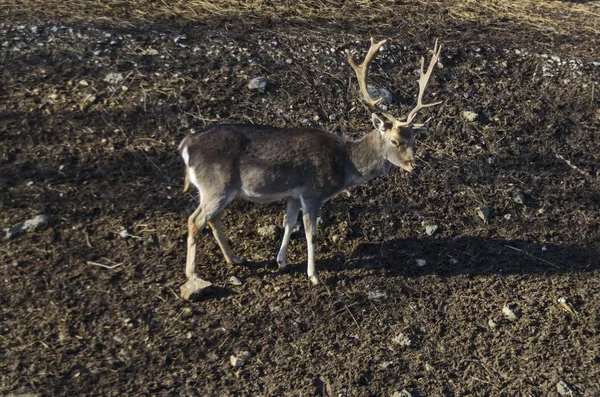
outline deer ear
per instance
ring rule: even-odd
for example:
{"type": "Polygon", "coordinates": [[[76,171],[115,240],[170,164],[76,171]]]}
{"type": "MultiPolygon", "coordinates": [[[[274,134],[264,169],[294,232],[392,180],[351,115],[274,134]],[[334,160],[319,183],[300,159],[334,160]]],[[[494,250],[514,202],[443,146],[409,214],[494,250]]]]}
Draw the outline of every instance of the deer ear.
{"type": "Polygon", "coordinates": [[[385,124],[385,122],[375,113],[373,113],[371,119],[374,127],[379,131],[381,135],[384,135],[386,131],[385,124]]]}

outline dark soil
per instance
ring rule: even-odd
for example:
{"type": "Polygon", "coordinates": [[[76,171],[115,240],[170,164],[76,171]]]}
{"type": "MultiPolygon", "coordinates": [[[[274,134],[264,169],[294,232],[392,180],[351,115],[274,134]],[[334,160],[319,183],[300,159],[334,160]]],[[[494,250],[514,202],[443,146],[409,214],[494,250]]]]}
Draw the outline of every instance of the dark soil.
{"type": "Polygon", "coordinates": [[[557,382],[564,381],[575,395],[600,396],[600,107],[598,37],[588,33],[576,38],[519,26],[512,29],[455,20],[435,8],[400,18],[393,24],[323,20],[289,21],[264,18],[109,23],[90,17],[88,22],[7,9],[0,31],[0,229],[44,213],[50,217],[50,227],[0,242],[0,394],[70,395],[326,396],[389,396],[402,389],[419,396],[557,395],[557,382]],[[234,250],[249,261],[243,266],[227,266],[208,229],[199,237],[199,275],[216,286],[201,302],[187,302],[177,296],[184,276],[187,219],[197,204],[195,193],[182,194],[183,174],[175,148],[188,132],[214,122],[248,122],[281,126],[316,126],[355,139],[370,131],[370,112],[361,101],[343,50],[354,47],[364,54],[370,36],[390,38],[390,43],[373,63],[372,81],[394,93],[393,114],[406,115],[416,97],[418,58],[432,48],[436,36],[444,45],[441,61],[428,90],[428,96],[445,102],[421,117],[432,117],[428,130],[416,142],[419,170],[413,174],[398,170],[338,196],[324,206],[318,241],[318,270],[324,285],[312,287],[306,276],[306,246],[302,234],[294,235],[288,256],[293,270],[279,275],[274,269],[281,235],[260,235],[260,226],[282,224],[284,203],[262,206],[236,201],[225,210],[224,224],[234,250]],[[265,75],[270,82],[264,95],[247,89],[249,79],[265,75]],[[233,368],[229,356],[249,350],[245,366],[233,368]],[[483,205],[491,211],[487,224],[474,211],[483,205]],[[103,80],[111,72],[124,78],[117,85],[103,80]],[[501,310],[508,305],[518,315],[510,322],[501,310]],[[465,121],[463,111],[477,112],[475,121],[465,121]],[[244,281],[242,287],[229,284],[232,274],[244,281]],[[424,227],[435,224],[439,228],[429,237],[424,227]],[[565,297],[571,312],[557,302],[565,297]],[[410,343],[396,343],[402,333],[410,343]],[[433,14],[436,23],[421,23],[433,14]],[[524,205],[512,199],[522,193],[524,205]]]}

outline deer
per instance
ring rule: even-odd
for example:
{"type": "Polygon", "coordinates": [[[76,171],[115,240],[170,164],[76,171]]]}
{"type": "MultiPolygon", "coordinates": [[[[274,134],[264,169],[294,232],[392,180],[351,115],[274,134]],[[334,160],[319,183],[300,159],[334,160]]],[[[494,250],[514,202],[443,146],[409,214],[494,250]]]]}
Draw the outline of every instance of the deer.
{"type": "Polygon", "coordinates": [[[244,261],[233,253],[222,230],[221,217],[224,208],[236,198],[258,203],[288,200],[283,222],[283,238],[276,259],[280,271],[287,267],[286,257],[291,235],[301,210],[307,245],[307,275],[313,286],[320,283],[315,264],[316,254],[317,219],[321,206],[336,195],[352,186],[363,184],[374,178],[388,173],[395,166],[412,173],[416,165],[414,139],[417,132],[425,128],[425,123],[414,123],[417,113],[426,108],[438,105],[443,101],[425,104],[421,101],[441,51],[436,40],[429,67],[424,71],[424,56],[420,62],[419,88],[416,105],[402,122],[380,107],[383,98],[373,99],[366,88],[370,63],[387,40],[376,42],[371,37],[371,45],[362,63],[358,66],[355,60],[356,50],[346,50],[347,60],[356,75],[360,91],[366,103],[376,111],[370,116],[374,129],[359,140],[351,140],[321,129],[305,127],[287,128],[248,124],[218,124],[188,135],[182,140],[178,150],[184,164],[185,172],[184,192],[192,185],[197,188],[201,201],[188,220],[187,254],[185,272],[189,283],[196,279],[196,266],[197,234],[208,224],[227,264],[240,264],[244,261]]]}

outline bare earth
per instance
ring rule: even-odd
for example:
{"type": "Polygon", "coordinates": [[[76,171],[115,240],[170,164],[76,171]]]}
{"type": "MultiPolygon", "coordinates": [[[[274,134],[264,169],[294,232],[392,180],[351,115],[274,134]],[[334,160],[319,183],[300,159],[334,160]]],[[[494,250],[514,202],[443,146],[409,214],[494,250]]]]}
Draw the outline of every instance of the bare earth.
{"type": "Polygon", "coordinates": [[[405,396],[600,395],[600,60],[599,7],[596,2],[543,2],[538,15],[518,10],[531,2],[484,2],[479,14],[467,2],[381,2],[380,6],[348,2],[339,10],[332,1],[285,2],[281,7],[259,1],[255,10],[232,1],[173,3],[172,7],[139,1],[77,2],[5,2],[0,11],[0,230],[44,213],[50,219],[47,227],[0,241],[0,395],[78,396],[164,395],[219,396],[390,396],[405,389],[405,396]],[[292,270],[282,274],[275,272],[285,203],[261,206],[235,201],[224,213],[224,225],[233,249],[248,262],[236,267],[226,265],[209,230],[201,233],[198,252],[199,274],[215,286],[200,302],[183,301],[177,293],[184,280],[187,219],[197,204],[195,192],[182,194],[183,171],[175,147],[188,132],[215,122],[242,122],[289,126],[315,126],[355,139],[371,130],[370,111],[359,98],[356,81],[343,52],[354,47],[363,55],[371,36],[391,39],[372,66],[372,82],[395,95],[390,111],[405,116],[416,95],[418,62],[438,37],[445,47],[425,99],[445,101],[420,117],[431,118],[428,131],[417,139],[418,172],[411,174],[398,170],[337,197],[323,207],[317,250],[321,286],[312,287],[306,277],[306,245],[302,230],[294,234],[288,255],[292,270]],[[262,75],[270,80],[265,93],[247,88],[248,81],[262,75]],[[479,206],[490,210],[487,223],[476,214],[479,206]],[[231,355],[246,359],[242,366],[232,366],[231,355]],[[241,287],[229,283],[231,275],[241,279],[241,287]]]}

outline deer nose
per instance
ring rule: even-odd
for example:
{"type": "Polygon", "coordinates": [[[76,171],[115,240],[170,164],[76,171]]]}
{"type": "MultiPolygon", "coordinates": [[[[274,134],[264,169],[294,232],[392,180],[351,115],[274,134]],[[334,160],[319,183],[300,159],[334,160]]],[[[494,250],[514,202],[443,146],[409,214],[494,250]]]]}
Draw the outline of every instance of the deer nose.
{"type": "Polygon", "coordinates": [[[400,167],[409,172],[412,172],[414,169],[416,165],[416,164],[415,160],[408,160],[402,164],[402,166],[400,167]]]}

